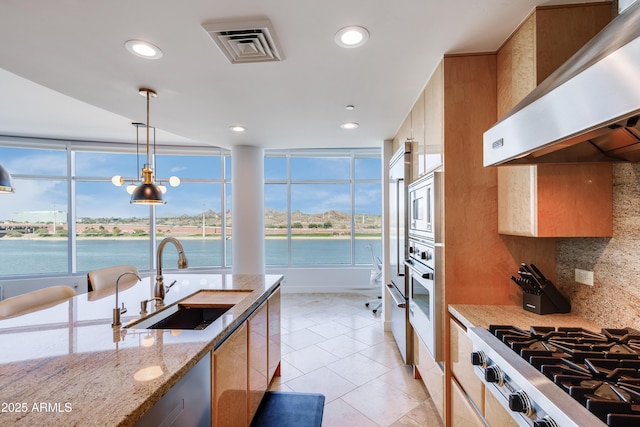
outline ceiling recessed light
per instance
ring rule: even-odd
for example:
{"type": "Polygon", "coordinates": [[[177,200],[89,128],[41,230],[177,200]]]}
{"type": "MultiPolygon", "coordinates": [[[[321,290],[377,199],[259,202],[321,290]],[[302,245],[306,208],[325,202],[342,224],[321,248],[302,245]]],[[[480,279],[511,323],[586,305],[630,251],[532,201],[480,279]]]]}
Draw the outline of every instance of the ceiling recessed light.
{"type": "Polygon", "coordinates": [[[137,56],[148,59],[158,59],[162,57],[163,53],[160,48],[150,43],[144,41],[138,40],[128,40],[125,44],[126,49],[131,53],[137,56]]]}
{"type": "Polygon", "coordinates": [[[335,37],[335,41],[339,46],[347,48],[353,48],[361,46],[368,40],[369,34],[368,30],[366,28],[358,26],[350,26],[341,29],[336,33],[335,37]]]}
{"type": "Polygon", "coordinates": [[[347,105],[345,108],[348,110],[354,110],[355,108],[355,106],[353,105],[347,105]]]}
{"type": "Polygon", "coordinates": [[[340,125],[340,127],[344,129],[354,129],[358,128],[359,124],[355,122],[347,122],[340,125]]]}
{"type": "Polygon", "coordinates": [[[245,127],[241,126],[230,126],[230,130],[234,132],[243,132],[247,129],[245,127]]]}

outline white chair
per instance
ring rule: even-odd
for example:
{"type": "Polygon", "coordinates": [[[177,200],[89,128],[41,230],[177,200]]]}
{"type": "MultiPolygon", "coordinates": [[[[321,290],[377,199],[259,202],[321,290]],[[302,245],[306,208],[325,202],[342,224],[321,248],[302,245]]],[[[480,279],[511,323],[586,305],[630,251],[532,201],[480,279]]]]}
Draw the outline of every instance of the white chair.
{"type": "MultiPolygon", "coordinates": [[[[370,284],[380,290],[382,279],[382,262],[380,258],[374,254],[372,245],[368,245],[372,262],[372,268],[370,278],[370,284]]],[[[370,300],[365,303],[365,306],[368,307],[373,306],[372,311],[375,315],[382,307],[382,303],[381,296],[377,296],[379,298],[370,300]]]]}
{"type": "MultiPolygon", "coordinates": [[[[88,283],[89,291],[93,291],[102,290],[110,288],[115,288],[117,278],[123,273],[128,272],[133,273],[137,276],[139,276],[137,268],[131,265],[119,265],[95,270],[88,272],[88,283]]],[[[122,279],[120,285],[121,289],[126,289],[126,286],[138,282],[134,275],[130,275],[122,279]]]]}
{"type": "Polygon", "coordinates": [[[58,304],[76,295],[74,289],[69,286],[63,285],[53,286],[19,295],[0,301],[0,319],[25,314],[30,312],[47,308],[58,304]]]}

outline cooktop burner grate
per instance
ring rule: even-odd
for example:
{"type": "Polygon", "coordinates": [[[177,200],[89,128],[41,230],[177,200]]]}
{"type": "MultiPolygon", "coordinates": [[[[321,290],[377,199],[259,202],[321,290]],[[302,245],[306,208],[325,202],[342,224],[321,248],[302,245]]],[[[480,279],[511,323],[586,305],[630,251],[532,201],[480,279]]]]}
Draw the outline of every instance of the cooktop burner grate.
{"type": "Polygon", "coordinates": [[[527,331],[517,327],[504,325],[489,325],[490,332],[609,426],[614,427],[640,426],[640,332],[632,328],[614,329],[604,329],[599,333],[580,328],[546,327],[533,326],[527,331]]]}

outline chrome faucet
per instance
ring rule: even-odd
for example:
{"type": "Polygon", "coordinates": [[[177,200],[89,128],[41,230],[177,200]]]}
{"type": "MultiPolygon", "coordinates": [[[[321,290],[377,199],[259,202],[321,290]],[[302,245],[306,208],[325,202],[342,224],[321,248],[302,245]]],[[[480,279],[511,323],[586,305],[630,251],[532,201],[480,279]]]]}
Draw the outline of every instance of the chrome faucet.
{"type": "Polygon", "coordinates": [[[157,269],[156,282],[154,290],[154,295],[156,302],[155,306],[163,306],[165,296],[171,286],[175,285],[175,282],[168,287],[164,287],[162,272],[162,256],[163,250],[167,243],[172,242],[178,251],[179,258],[178,261],[178,269],[186,269],[188,263],[186,257],[185,257],[183,248],[180,242],[176,239],[172,237],[167,237],[161,241],[158,247],[157,254],[157,269]]]}
{"type": "Polygon", "coordinates": [[[123,301],[121,309],[118,303],[119,289],[119,280],[124,276],[129,274],[134,276],[140,281],[141,279],[139,275],[135,273],[131,272],[124,272],[117,277],[115,288],[115,294],[116,298],[115,303],[115,307],[113,310],[113,318],[112,327],[116,328],[117,327],[121,326],[121,322],[120,318],[121,314],[128,312],[124,305],[123,301]]]}

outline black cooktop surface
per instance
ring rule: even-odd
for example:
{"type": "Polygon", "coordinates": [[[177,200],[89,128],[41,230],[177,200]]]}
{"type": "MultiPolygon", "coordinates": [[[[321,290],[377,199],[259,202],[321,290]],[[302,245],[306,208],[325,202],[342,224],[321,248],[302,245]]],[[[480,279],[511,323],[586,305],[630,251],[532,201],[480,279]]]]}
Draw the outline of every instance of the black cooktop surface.
{"type": "Polygon", "coordinates": [[[528,331],[513,326],[497,325],[489,325],[489,331],[522,357],[609,426],[614,427],[640,426],[640,331],[631,328],[615,329],[602,329],[599,333],[580,328],[531,327],[528,331]]]}

